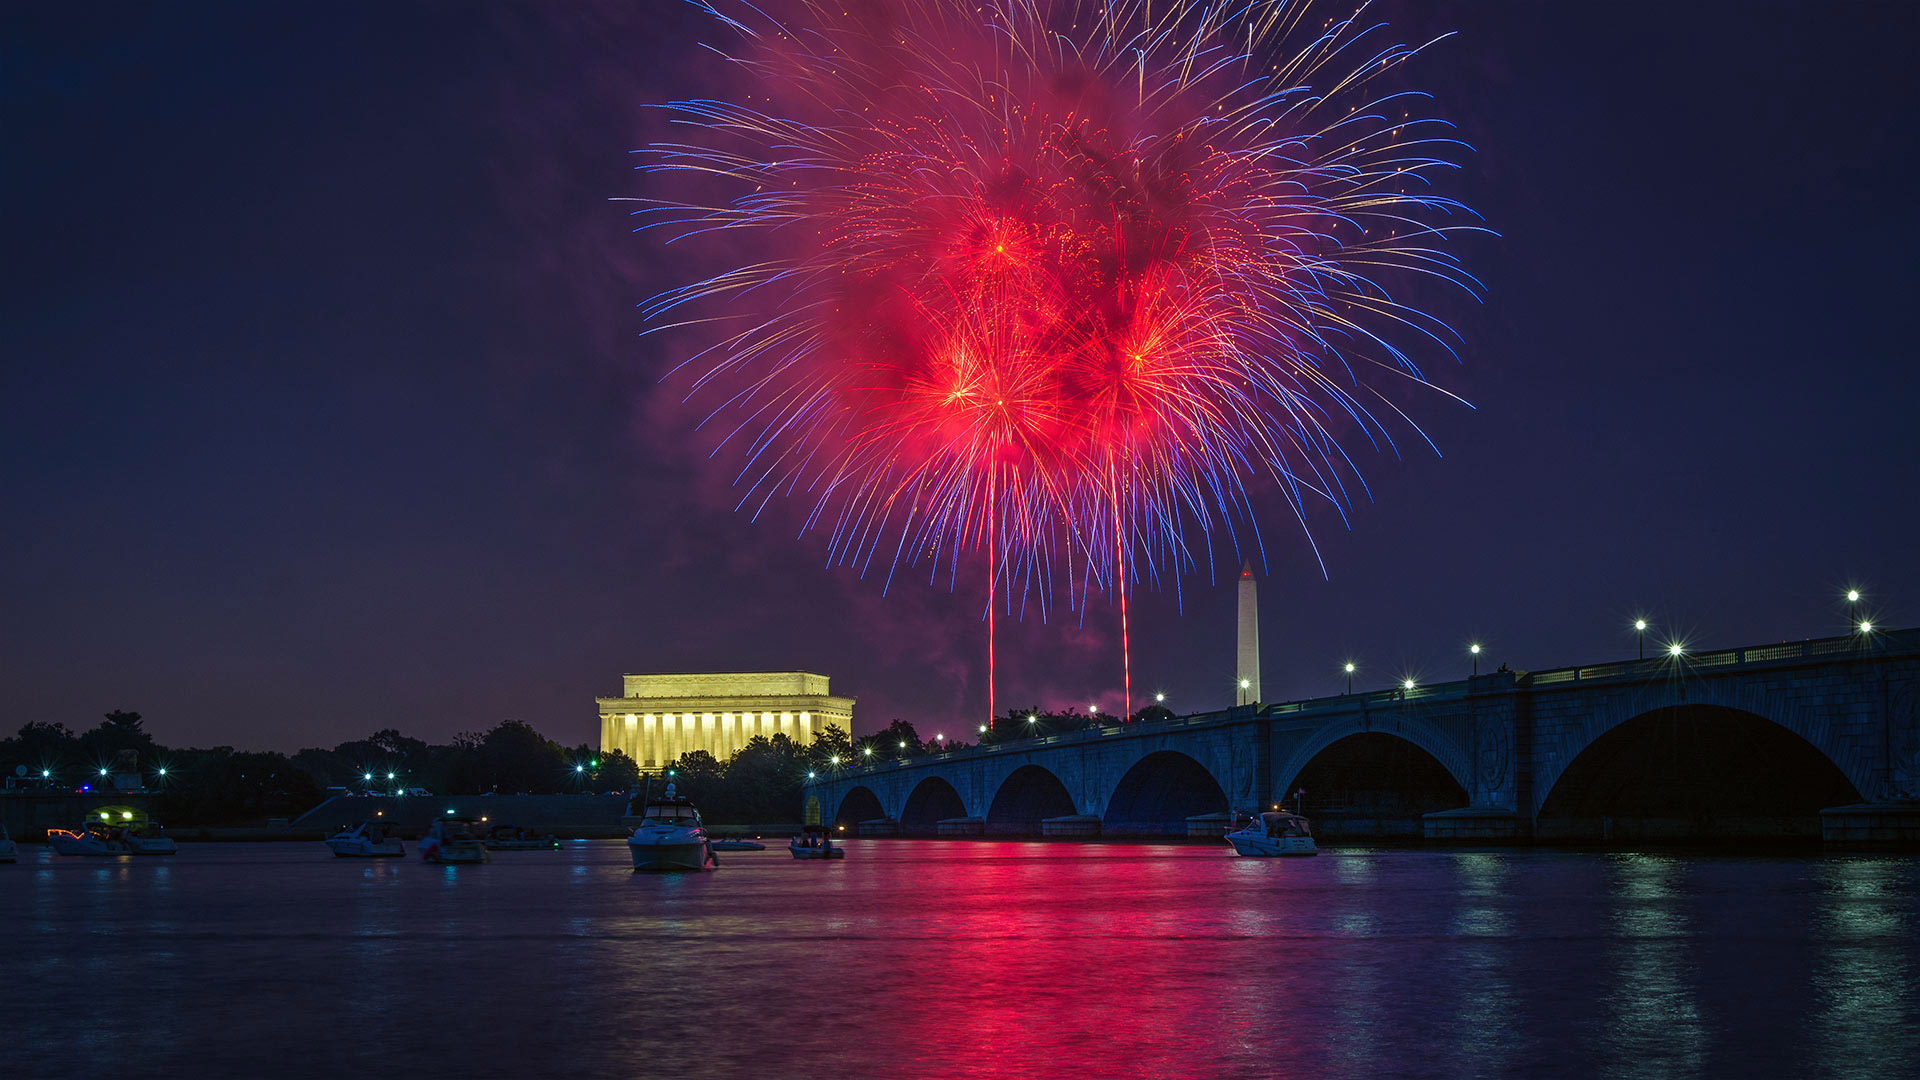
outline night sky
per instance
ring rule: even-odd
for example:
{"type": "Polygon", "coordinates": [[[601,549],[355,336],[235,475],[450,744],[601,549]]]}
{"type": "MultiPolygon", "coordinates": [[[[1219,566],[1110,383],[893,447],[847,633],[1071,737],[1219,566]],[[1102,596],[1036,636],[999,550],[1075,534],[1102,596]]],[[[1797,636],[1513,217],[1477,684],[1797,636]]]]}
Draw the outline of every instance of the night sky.
{"type": "MultiPolygon", "coordinates": [[[[670,346],[638,338],[637,301],[678,278],[608,197],[644,193],[626,152],[649,137],[641,105],[725,88],[697,48],[705,20],[673,3],[483,5],[459,4],[7,4],[0,24],[0,730],[39,720],[90,728],[110,708],[138,709],[163,743],[291,750],[394,727],[435,741],[517,717],[570,744],[596,737],[595,695],[617,694],[621,672],[798,668],[829,674],[866,731],[903,716],[929,735],[976,723],[986,710],[980,590],[826,568],[824,535],[797,536],[800,503],[742,516],[679,384],[659,384],[670,346]]],[[[1913,351],[1915,6],[1900,3],[1390,4],[1405,39],[1461,30],[1412,70],[1475,148],[1454,189],[1503,235],[1466,251],[1489,302],[1429,296],[1466,337],[1461,363],[1426,356],[1432,378],[1477,408],[1429,392],[1406,398],[1445,456],[1405,439],[1405,457],[1361,456],[1375,501],[1315,519],[1325,578],[1277,499],[1268,502],[1262,621],[1267,699],[1334,693],[1350,656],[1363,686],[1464,676],[1468,640],[1485,642],[1483,666],[1543,667],[1632,655],[1635,614],[1701,648],[1840,633],[1850,584],[1883,624],[1920,623],[1913,351]]],[[[1158,688],[1183,712],[1231,702],[1233,575],[1223,552],[1219,579],[1135,599],[1135,703],[1158,688]]],[[[1001,637],[1001,704],[1119,704],[1115,614],[1097,603],[1089,618],[1024,623],[1001,637]]]]}

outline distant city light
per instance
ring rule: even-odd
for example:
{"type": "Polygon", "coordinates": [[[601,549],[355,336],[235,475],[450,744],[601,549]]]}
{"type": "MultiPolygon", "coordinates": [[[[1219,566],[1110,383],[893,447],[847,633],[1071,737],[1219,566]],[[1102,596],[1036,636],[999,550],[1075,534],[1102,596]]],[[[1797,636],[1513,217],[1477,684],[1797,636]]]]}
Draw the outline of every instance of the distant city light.
{"type": "Polygon", "coordinates": [[[1408,691],[1415,689],[1416,684],[1414,679],[1408,678],[1403,681],[1403,688],[1408,691]]]}
{"type": "Polygon", "coordinates": [[[815,776],[815,773],[812,771],[807,772],[807,778],[812,780],[815,776]]]}
{"type": "Polygon", "coordinates": [[[1862,621],[1859,626],[1860,633],[1871,633],[1873,629],[1872,623],[1868,621],[1862,621]]]}
{"type": "Polygon", "coordinates": [[[978,730],[979,732],[985,734],[988,730],[988,725],[984,724],[980,724],[978,730]]]}
{"type": "Polygon", "coordinates": [[[1156,702],[1164,702],[1167,696],[1163,693],[1156,693],[1155,698],[1156,702]]]}
{"type": "Polygon", "coordinates": [[[1677,657],[1683,654],[1683,647],[1681,643],[1676,642],[1669,644],[1668,651],[1671,656],[1677,657]]]}
{"type": "Polygon", "coordinates": [[[904,750],[908,744],[902,739],[899,743],[899,748],[904,750]]]}
{"type": "Polygon", "coordinates": [[[1029,724],[1037,724],[1037,715],[1030,715],[1028,719],[1029,724]]]}
{"type": "Polygon", "coordinates": [[[108,770],[105,768],[101,768],[99,771],[99,775],[104,776],[108,775],[108,770]]]}
{"type": "Polygon", "coordinates": [[[164,767],[157,769],[158,775],[163,776],[167,775],[168,770],[164,767]]]}
{"type": "Polygon", "coordinates": [[[388,772],[385,777],[389,780],[395,779],[395,774],[392,772],[388,772]]]}
{"type": "Polygon", "coordinates": [[[373,778],[371,773],[369,772],[363,774],[363,780],[370,782],[373,778]]]}
{"type": "Polygon", "coordinates": [[[1089,704],[1089,713],[1097,713],[1098,711],[1097,704],[1089,704]]]}
{"type": "Polygon", "coordinates": [[[839,755],[832,755],[830,758],[830,764],[837,766],[840,761],[839,755]]]}
{"type": "Polygon", "coordinates": [[[576,774],[584,772],[584,767],[580,765],[576,764],[574,768],[576,774]]]}
{"type": "Polygon", "coordinates": [[[873,747],[869,745],[863,748],[863,754],[866,756],[871,756],[873,752],[873,747]]]}
{"type": "Polygon", "coordinates": [[[44,769],[43,768],[42,773],[43,778],[50,778],[50,770],[44,769]]]}

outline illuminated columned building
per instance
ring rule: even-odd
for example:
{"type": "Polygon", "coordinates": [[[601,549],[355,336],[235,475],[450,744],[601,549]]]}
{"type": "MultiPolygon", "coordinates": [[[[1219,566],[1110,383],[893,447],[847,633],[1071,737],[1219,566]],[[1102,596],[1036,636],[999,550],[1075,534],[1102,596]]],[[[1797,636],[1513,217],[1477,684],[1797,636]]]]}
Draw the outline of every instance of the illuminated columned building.
{"type": "Polygon", "coordinates": [[[785,735],[804,745],[831,723],[850,733],[853,698],[830,696],[828,677],[804,672],[759,673],[624,674],[623,697],[596,698],[600,715],[602,751],[621,750],[645,769],[660,769],[685,753],[704,749],[722,762],[756,736],[785,735]]]}

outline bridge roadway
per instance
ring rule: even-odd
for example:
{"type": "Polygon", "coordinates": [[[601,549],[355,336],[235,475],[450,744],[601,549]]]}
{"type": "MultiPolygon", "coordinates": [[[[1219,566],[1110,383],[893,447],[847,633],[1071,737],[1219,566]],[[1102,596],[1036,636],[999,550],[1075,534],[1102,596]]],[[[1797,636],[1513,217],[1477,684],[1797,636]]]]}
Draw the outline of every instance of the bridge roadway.
{"type": "Polygon", "coordinates": [[[1798,833],[1861,841],[1915,842],[1920,832],[1920,628],[1524,672],[1502,671],[1447,683],[1353,693],[1019,739],[841,769],[805,784],[806,813],[862,834],[1218,835],[1218,814],[1266,809],[1313,782],[1304,802],[1326,832],[1482,840],[1798,833]]]}

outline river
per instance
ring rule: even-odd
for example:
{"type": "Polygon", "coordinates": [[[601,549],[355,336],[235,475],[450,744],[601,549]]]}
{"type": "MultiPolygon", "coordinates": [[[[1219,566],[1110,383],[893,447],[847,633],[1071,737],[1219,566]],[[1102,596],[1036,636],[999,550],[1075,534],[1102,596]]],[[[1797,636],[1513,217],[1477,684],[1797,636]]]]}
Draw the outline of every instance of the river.
{"type": "Polygon", "coordinates": [[[990,1077],[1916,1077],[1920,1063],[1920,858],[1577,853],[1536,850],[1336,849],[1311,859],[1245,860],[1218,846],[855,840],[841,863],[793,862],[783,848],[723,855],[720,870],[696,875],[633,874],[621,842],[575,842],[558,851],[498,853],[486,867],[333,859],[320,844],[187,844],[171,859],[80,859],[23,844],[20,863],[0,866],[0,1059],[8,1076],[247,1076],[990,1077]]]}

